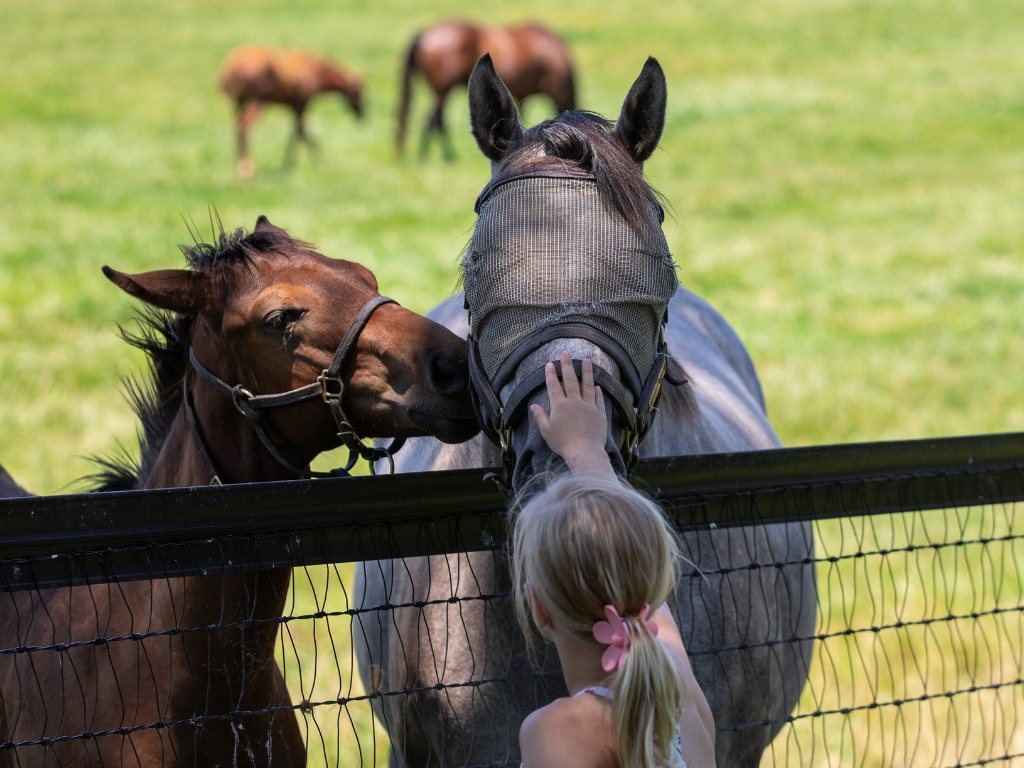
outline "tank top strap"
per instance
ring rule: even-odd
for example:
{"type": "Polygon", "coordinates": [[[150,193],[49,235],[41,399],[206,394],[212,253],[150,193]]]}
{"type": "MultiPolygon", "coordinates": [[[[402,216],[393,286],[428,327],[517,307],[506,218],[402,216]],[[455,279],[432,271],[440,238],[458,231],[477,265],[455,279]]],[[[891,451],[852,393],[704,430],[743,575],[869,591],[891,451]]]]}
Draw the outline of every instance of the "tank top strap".
{"type": "MultiPolygon", "coordinates": [[[[682,749],[681,734],[679,725],[677,723],[676,730],[676,738],[673,744],[673,751],[671,768],[687,768],[687,765],[682,756],[682,749]]],[[[573,696],[579,696],[587,694],[603,697],[614,701],[614,692],[609,688],[597,686],[589,686],[579,691],[573,696]]]]}
{"type": "Polygon", "coordinates": [[[606,698],[614,701],[614,692],[609,688],[597,686],[590,686],[579,691],[575,696],[578,696],[586,694],[594,695],[606,698]]]}

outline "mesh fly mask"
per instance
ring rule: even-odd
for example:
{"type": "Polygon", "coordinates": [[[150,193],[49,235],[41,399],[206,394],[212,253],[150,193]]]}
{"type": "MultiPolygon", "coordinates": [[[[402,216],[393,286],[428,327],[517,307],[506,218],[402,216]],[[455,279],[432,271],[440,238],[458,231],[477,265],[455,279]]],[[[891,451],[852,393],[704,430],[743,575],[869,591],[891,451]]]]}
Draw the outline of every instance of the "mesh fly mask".
{"type": "MultiPolygon", "coordinates": [[[[514,380],[522,360],[546,343],[565,338],[582,338],[599,346],[619,367],[620,380],[594,365],[595,380],[610,400],[626,432],[620,450],[629,467],[638,457],[638,445],[650,428],[667,365],[664,335],[667,307],[678,286],[674,266],[660,223],[664,213],[632,228],[600,198],[594,177],[564,172],[546,175],[535,172],[489,184],[477,200],[478,223],[462,263],[467,308],[470,312],[469,364],[475,411],[483,432],[501,448],[507,486],[516,457],[511,442],[512,427],[525,415],[531,398],[545,385],[543,367],[520,380],[504,403],[497,394],[514,380]]],[[[578,374],[581,361],[573,361],[578,374]]]]}

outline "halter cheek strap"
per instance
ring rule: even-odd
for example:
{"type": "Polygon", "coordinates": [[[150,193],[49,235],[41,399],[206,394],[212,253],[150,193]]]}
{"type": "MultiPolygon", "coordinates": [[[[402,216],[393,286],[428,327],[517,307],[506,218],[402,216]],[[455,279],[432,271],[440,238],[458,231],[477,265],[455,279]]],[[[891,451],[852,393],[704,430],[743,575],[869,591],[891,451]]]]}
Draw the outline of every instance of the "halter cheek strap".
{"type": "MultiPolygon", "coordinates": [[[[282,393],[266,395],[255,395],[240,385],[230,385],[218,377],[198,360],[193,349],[189,348],[189,359],[196,374],[220,393],[231,398],[235,406],[247,419],[262,443],[274,458],[288,470],[302,477],[347,476],[359,457],[368,460],[372,474],[376,460],[387,457],[392,473],[394,468],[392,456],[405,443],[405,438],[396,438],[388,448],[370,448],[364,445],[355,432],[342,408],[344,389],[341,370],[347,358],[374,311],[382,305],[397,302],[387,296],[376,296],[364,304],[348,328],[329,365],[313,383],[282,393]],[[299,468],[286,459],[274,444],[261,421],[264,410],[295,404],[320,397],[328,404],[339,431],[338,436],[342,444],[349,449],[349,458],[346,466],[326,473],[312,472],[309,467],[299,468]]],[[[211,484],[221,484],[220,476],[199,430],[186,377],[183,383],[183,402],[191,435],[205,467],[211,476],[211,484]]]]}

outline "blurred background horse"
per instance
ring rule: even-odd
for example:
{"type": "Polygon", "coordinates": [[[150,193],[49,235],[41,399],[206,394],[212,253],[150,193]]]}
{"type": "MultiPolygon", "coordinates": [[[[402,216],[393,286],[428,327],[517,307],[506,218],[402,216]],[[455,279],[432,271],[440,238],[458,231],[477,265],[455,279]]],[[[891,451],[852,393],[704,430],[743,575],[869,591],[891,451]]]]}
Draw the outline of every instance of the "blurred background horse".
{"type": "Polygon", "coordinates": [[[357,117],[362,118],[362,80],[329,59],[300,50],[284,50],[252,45],[237,47],[226,56],[220,71],[220,87],[236,104],[236,124],[238,151],[237,171],[240,178],[250,178],[255,170],[255,163],[249,154],[248,134],[267,102],[289,106],[295,114],[295,129],[286,151],[285,166],[293,164],[298,141],[304,141],[312,150],[317,144],[305,133],[304,114],[309,102],[320,93],[338,92],[344,97],[357,117]]]}
{"type": "Polygon", "coordinates": [[[542,94],[550,97],[559,114],[576,108],[574,70],[565,41],[550,29],[534,24],[504,28],[474,25],[466,22],[448,21],[429,27],[414,38],[408,51],[402,78],[402,91],[398,119],[397,146],[400,155],[404,150],[411,97],[412,75],[420,72],[435,94],[435,108],[425,125],[421,143],[421,157],[427,154],[431,132],[438,132],[446,159],[453,159],[454,153],[443,119],[444,104],[450,91],[457,85],[467,85],[476,62],[486,53],[490,53],[496,70],[518,104],[531,95],[542,94]]]}

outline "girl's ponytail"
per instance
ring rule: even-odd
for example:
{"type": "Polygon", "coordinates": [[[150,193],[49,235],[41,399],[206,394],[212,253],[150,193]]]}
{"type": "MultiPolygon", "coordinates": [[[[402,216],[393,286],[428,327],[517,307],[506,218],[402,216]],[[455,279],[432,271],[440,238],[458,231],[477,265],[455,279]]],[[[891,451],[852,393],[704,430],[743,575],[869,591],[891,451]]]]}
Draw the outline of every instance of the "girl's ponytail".
{"type": "Polygon", "coordinates": [[[612,682],[620,768],[654,768],[675,763],[673,752],[682,701],[679,670],[664,644],[657,641],[645,619],[649,619],[645,606],[662,604],[674,586],[679,547],[659,507],[628,486],[587,478],[564,477],[528,501],[514,518],[513,559],[517,613],[528,644],[531,638],[526,599],[526,586],[559,624],[598,644],[615,644],[615,663],[619,665],[612,682]],[[623,619],[629,630],[629,645],[622,654],[621,639],[612,641],[623,619]],[[602,615],[615,625],[598,628],[602,615]]]}
{"type": "Polygon", "coordinates": [[[672,764],[680,709],[682,704],[678,672],[671,656],[665,646],[656,640],[646,622],[635,616],[623,618],[630,631],[630,643],[612,683],[619,763],[622,768],[650,768],[672,764]]]}

